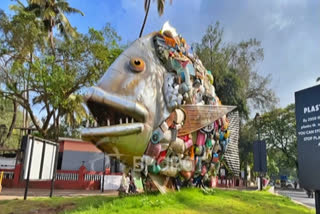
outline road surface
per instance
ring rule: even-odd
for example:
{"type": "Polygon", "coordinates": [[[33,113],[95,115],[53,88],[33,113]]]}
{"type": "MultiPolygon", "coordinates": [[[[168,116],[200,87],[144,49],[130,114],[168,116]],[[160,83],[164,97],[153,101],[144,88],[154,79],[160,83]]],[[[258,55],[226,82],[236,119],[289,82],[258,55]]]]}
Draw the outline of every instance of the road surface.
{"type": "MultiPolygon", "coordinates": [[[[69,190],[55,189],[53,192],[53,196],[62,196],[66,197],[81,196],[88,196],[95,195],[102,196],[100,195],[107,196],[117,196],[119,192],[115,191],[104,191],[104,193],[102,193],[98,190],[69,190]]],[[[0,201],[3,200],[19,199],[23,199],[24,193],[25,188],[3,188],[1,193],[0,191],[0,201]]],[[[28,198],[37,197],[49,197],[49,195],[50,189],[34,189],[30,188],[28,192],[28,198]]]]}
{"type": "Polygon", "coordinates": [[[293,200],[301,203],[311,208],[315,208],[315,199],[313,198],[308,198],[306,193],[304,192],[306,191],[298,190],[286,190],[276,189],[275,192],[282,195],[290,197],[293,200]]]}

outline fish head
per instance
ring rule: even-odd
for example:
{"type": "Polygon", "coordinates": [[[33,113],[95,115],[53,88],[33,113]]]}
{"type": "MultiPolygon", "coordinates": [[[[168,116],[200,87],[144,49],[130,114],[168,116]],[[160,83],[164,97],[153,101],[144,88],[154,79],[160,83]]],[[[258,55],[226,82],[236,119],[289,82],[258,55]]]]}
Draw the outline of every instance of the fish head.
{"type": "Polygon", "coordinates": [[[137,40],[130,45],[114,62],[99,81],[96,86],[91,87],[86,94],[85,99],[88,108],[96,121],[96,126],[83,128],[81,135],[84,140],[92,142],[103,151],[109,154],[115,154],[119,156],[121,161],[130,166],[133,165],[135,157],[141,157],[145,152],[153,130],[161,124],[170,114],[165,102],[162,90],[163,90],[164,76],[167,71],[157,56],[153,40],[154,32],[137,40]]]}

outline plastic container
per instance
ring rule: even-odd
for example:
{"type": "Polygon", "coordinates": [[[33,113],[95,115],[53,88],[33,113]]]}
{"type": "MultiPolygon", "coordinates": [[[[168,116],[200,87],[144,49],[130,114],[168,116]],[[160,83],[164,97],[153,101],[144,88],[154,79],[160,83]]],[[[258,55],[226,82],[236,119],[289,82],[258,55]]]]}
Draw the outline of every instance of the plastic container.
{"type": "Polygon", "coordinates": [[[213,144],[212,143],[212,139],[208,137],[205,144],[207,148],[212,148],[213,144]]]}
{"type": "Polygon", "coordinates": [[[230,130],[227,130],[224,135],[225,140],[226,139],[230,137],[230,130]]]}
{"type": "Polygon", "coordinates": [[[168,151],[161,151],[158,157],[157,162],[159,164],[166,158],[167,152],[168,151]]]}
{"type": "Polygon", "coordinates": [[[206,165],[202,165],[201,170],[201,175],[204,176],[206,174],[207,170],[207,169],[206,165]]]}
{"type": "Polygon", "coordinates": [[[158,143],[158,144],[149,143],[148,147],[145,154],[153,158],[157,159],[157,158],[159,155],[161,151],[161,144],[158,143]]]}
{"type": "Polygon", "coordinates": [[[199,131],[198,132],[196,145],[197,143],[197,146],[201,146],[205,145],[205,143],[206,135],[203,133],[199,131]]]}
{"type": "Polygon", "coordinates": [[[193,144],[193,142],[191,138],[186,141],[185,142],[185,147],[186,149],[190,148],[193,144]]]}
{"type": "Polygon", "coordinates": [[[189,180],[192,176],[192,172],[190,171],[181,171],[180,174],[187,180],[189,180]]]}
{"type": "Polygon", "coordinates": [[[178,124],[180,124],[184,121],[185,117],[185,116],[184,112],[180,109],[175,109],[176,117],[174,121],[175,122],[178,124]]]}
{"type": "Polygon", "coordinates": [[[183,171],[193,171],[194,169],[193,161],[192,160],[184,159],[182,160],[180,160],[180,170],[183,171]]]}
{"type": "Polygon", "coordinates": [[[184,153],[186,148],[185,145],[184,141],[181,139],[180,138],[176,138],[176,140],[172,142],[171,141],[170,147],[175,153],[182,154],[184,153]]]}
{"type": "Polygon", "coordinates": [[[160,174],[165,175],[171,177],[176,177],[176,176],[178,173],[178,168],[172,166],[168,166],[164,168],[163,168],[160,170],[160,174]]]}
{"type": "Polygon", "coordinates": [[[212,162],[214,163],[218,163],[219,161],[219,156],[216,152],[215,154],[214,152],[212,162]]]}
{"type": "Polygon", "coordinates": [[[152,173],[153,174],[158,174],[160,172],[161,168],[158,164],[156,164],[148,166],[148,171],[152,173]]]}
{"type": "Polygon", "coordinates": [[[197,146],[195,149],[195,155],[199,156],[203,156],[204,150],[203,146],[197,146]]]}

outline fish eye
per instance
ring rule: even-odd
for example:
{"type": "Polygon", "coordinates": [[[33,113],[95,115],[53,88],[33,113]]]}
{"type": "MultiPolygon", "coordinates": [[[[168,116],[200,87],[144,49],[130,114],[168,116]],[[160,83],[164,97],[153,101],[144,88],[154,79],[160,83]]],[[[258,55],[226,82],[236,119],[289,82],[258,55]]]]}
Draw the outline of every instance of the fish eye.
{"type": "Polygon", "coordinates": [[[136,58],[131,58],[130,61],[130,67],[133,71],[137,72],[141,72],[145,70],[145,62],[140,58],[134,57],[136,58]]]}

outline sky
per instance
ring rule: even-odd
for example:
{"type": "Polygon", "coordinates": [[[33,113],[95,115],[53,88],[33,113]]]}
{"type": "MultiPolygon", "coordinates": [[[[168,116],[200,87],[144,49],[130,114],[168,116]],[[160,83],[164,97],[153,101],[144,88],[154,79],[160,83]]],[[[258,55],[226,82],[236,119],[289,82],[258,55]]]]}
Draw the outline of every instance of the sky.
{"type": "MultiPolygon", "coordinates": [[[[315,85],[317,77],[320,77],[320,1],[316,0],[172,0],[172,4],[167,0],[164,15],[158,17],[156,1],[152,1],[151,7],[144,34],[160,30],[164,22],[168,20],[189,43],[200,42],[209,24],[215,24],[218,20],[224,29],[224,41],[235,43],[252,38],[259,40],[264,50],[264,60],[256,68],[258,73],[263,76],[271,74],[272,78],[271,86],[280,100],[279,106],[283,107],[294,102],[294,92],[315,85]]],[[[133,41],[138,37],[144,16],[144,0],[69,0],[70,5],[84,12],[85,16],[73,15],[68,16],[71,23],[81,32],[86,33],[90,26],[100,30],[108,21],[121,37],[124,44],[133,41]]],[[[0,8],[8,12],[8,6],[14,2],[8,0],[0,0],[0,8]]]]}

